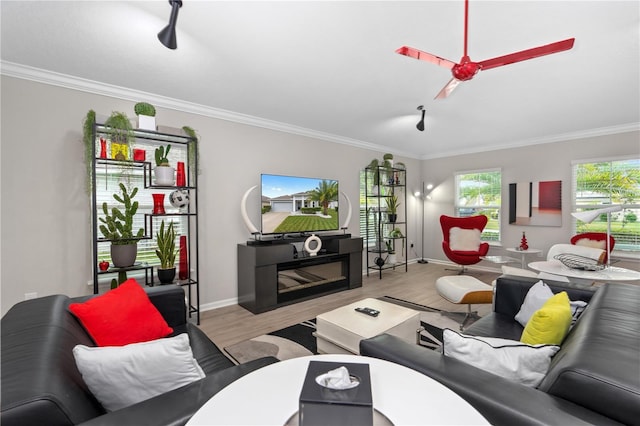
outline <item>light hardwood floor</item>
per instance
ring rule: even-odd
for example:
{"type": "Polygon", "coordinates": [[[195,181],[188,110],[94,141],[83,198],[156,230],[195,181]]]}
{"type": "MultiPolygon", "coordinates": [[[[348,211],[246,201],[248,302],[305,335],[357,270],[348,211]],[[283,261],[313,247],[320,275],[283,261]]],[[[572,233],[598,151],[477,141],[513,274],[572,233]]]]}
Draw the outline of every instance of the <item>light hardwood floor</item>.
{"type": "MultiPolygon", "coordinates": [[[[383,296],[390,296],[443,310],[461,312],[467,309],[466,305],[456,305],[445,300],[438,295],[435,288],[435,282],[438,277],[445,275],[453,275],[457,272],[444,270],[451,267],[432,263],[424,264],[408,264],[408,273],[403,269],[383,271],[383,276],[380,280],[377,273],[371,272],[369,277],[363,275],[363,285],[359,288],[335,293],[286,306],[260,314],[254,314],[238,305],[234,305],[207,311],[201,313],[201,329],[221,348],[313,318],[322,313],[365,298],[375,298],[383,296]]],[[[501,273],[470,269],[467,274],[473,276],[486,283],[490,284],[501,273]]],[[[478,311],[481,316],[491,311],[491,305],[473,305],[473,309],[478,311]]]]}

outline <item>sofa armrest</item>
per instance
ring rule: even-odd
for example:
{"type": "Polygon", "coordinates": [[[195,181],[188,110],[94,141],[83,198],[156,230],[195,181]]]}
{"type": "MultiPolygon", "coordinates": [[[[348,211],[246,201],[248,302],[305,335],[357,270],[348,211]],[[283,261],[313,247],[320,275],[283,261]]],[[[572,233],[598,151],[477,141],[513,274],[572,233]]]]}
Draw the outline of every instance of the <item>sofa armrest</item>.
{"type": "Polygon", "coordinates": [[[178,330],[175,331],[185,331],[185,326],[187,322],[187,314],[184,290],[180,287],[176,285],[160,285],[162,286],[144,287],[146,292],[154,306],[158,309],[170,327],[178,330]]]}
{"type": "Polygon", "coordinates": [[[392,335],[383,334],[360,342],[360,355],[375,357],[400,364],[429,376],[451,389],[472,405],[477,410],[492,424],[546,425],[617,424],[609,419],[587,409],[537,390],[484,371],[465,363],[419,346],[408,343],[392,335]]]}
{"type": "Polygon", "coordinates": [[[275,357],[265,357],[226,369],[185,386],[128,407],[102,415],[82,424],[84,426],[142,425],[167,426],[182,426],[213,396],[229,384],[241,377],[255,370],[278,361],[275,357]]]}

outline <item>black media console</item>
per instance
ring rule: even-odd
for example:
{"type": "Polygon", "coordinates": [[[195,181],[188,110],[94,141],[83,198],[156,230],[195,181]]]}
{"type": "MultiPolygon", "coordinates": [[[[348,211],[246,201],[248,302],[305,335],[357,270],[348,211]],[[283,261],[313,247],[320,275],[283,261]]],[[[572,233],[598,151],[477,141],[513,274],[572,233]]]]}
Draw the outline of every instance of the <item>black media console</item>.
{"type": "Polygon", "coordinates": [[[362,286],[362,238],[352,238],[348,233],[338,235],[319,235],[322,242],[322,250],[315,256],[311,256],[302,249],[306,237],[293,237],[268,241],[250,241],[245,244],[238,244],[238,298],[239,304],[253,313],[260,313],[289,304],[339,291],[355,288],[362,286]]]}

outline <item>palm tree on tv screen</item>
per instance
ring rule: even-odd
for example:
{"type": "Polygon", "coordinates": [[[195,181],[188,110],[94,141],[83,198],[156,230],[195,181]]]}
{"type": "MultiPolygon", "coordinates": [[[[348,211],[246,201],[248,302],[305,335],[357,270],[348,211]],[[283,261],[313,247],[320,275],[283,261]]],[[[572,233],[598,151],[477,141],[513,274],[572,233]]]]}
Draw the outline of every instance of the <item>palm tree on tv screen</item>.
{"type": "Polygon", "coordinates": [[[322,213],[327,216],[328,213],[328,209],[330,202],[337,200],[338,196],[338,185],[337,181],[322,180],[316,188],[309,193],[310,200],[318,202],[322,207],[322,213]]]}

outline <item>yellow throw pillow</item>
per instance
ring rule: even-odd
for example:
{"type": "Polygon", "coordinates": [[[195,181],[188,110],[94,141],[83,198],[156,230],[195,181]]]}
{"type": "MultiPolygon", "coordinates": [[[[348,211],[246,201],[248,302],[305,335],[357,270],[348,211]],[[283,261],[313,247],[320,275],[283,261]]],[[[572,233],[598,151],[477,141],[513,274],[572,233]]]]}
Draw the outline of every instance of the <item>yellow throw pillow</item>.
{"type": "Polygon", "coordinates": [[[572,318],[569,298],[566,292],[560,292],[547,300],[543,306],[533,314],[527,323],[521,336],[520,342],[531,345],[542,344],[560,345],[568,332],[572,318]]]}

